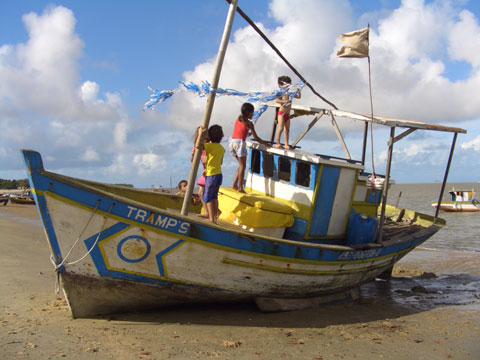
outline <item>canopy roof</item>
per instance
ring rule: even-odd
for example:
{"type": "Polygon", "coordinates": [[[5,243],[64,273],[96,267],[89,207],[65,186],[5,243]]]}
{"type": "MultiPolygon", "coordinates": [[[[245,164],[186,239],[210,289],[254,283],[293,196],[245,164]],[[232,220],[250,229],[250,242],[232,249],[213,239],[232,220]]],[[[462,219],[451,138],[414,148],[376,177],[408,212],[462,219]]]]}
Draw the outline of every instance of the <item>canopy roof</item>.
{"type": "MultiPolygon", "coordinates": [[[[373,122],[373,123],[390,127],[400,127],[414,129],[421,129],[446,132],[464,133],[468,132],[465,129],[440,125],[413,120],[400,119],[376,115],[373,118],[369,115],[355,113],[341,110],[329,109],[330,110],[292,104],[292,108],[296,113],[308,115],[309,114],[313,115],[321,113],[330,113],[336,117],[341,117],[368,122],[373,122]]],[[[278,104],[271,102],[266,105],[274,107],[278,107],[278,104]]]]}

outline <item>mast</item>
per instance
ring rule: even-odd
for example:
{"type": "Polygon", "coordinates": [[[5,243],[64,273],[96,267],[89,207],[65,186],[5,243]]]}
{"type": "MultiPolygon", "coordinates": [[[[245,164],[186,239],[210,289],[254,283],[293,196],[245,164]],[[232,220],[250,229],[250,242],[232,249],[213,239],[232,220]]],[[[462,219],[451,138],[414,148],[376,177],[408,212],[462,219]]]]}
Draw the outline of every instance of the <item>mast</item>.
{"type": "MultiPolygon", "coordinates": [[[[222,38],[218,52],[212,81],[211,84],[213,90],[217,88],[222,67],[231,32],[233,21],[237,7],[238,0],[231,0],[227,17],[222,38]]],[[[194,157],[192,163],[189,176],[187,189],[181,211],[182,215],[188,215],[188,208],[190,203],[197,174],[201,153],[198,149],[195,149],[194,157]]],[[[209,93],[201,127],[204,129],[208,129],[216,94],[214,91],[209,93]]]]}

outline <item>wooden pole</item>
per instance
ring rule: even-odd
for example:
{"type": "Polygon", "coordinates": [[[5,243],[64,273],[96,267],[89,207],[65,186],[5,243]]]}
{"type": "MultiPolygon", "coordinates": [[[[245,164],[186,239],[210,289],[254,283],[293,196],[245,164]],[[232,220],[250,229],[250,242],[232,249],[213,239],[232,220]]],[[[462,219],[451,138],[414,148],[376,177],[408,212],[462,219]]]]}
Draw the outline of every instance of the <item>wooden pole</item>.
{"type": "MultiPolygon", "coordinates": [[[[371,116],[372,120],[371,125],[371,133],[372,139],[371,137],[372,147],[372,172],[373,172],[372,176],[374,175],[373,152],[373,113],[374,115],[373,108],[372,88],[371,81],[371,66],[369,52],[368,54],[368,70],[369,86],[369,90],[371,110],[371,116]]],[[[365,122],[364,131],[363,141],[362,156],[362,165],[365,165],[366,150],[367,142],[368,126],[368,122],[365,122]]],[[[368,33],[368,50],[369,48],[369,31],[368,33]]],[[[370,30],[370,26],[368,23],[368,30],[370,30]]]]}
{"type": "Polygon", "coordinates": [[[367,142],[368,126],[368,122],[365,122],[364,127],[363,144],[362,153],[362,157],[361,164],[364,165],[365,165],[366,150],[367,142]]]}
{"type": "Polygon", "coordinates": [[[391,165],[393,154],[393,150],[395,131],[395,127],[391,127],[390,136],[388,155],[385,179],[382,197],[382,201],[381,214],[379,222],[379,227],[377,237],[377,242],[380,243],[382,242],[383,230],[384,221],[385,217],[385,212],[388,194],[388,185],[390,177],[390,173],[391,165]]]}
{"type": "Polygon", "coordinates": [[[455,132],[450,151],[449,158],[447,163],[447,167],[445,172],[444,177],[442,184],[438,202],[437,201],[437,205],[434,218],[434,223],[435,225],[437,219],[441,204],[441,200],[442,200],[447,180],[450,167],[453,156],[454,149],[456,144],[456,140],[458,133],[455,132]]]}
{"type": "MultiPolygon", "coordinates": [[[[235,14],[237,8],[238,0],[231,0],[222,38],[218,52],[212,81],[211,84],[212,89],[217,89],[221,71],[227,48],[230,37],[232,27],[235,14]]],[[[201,151],[195,149],[194,157],[192,163],[189,176],[187,189],[181,211],[181,215],[187,215],[198,170],[199,163],[201,155],[201,151]]],[[[205,110],[202,123],[202,129],[208,129],[216,94],[213,90],[208,96],[205,110]]]]}

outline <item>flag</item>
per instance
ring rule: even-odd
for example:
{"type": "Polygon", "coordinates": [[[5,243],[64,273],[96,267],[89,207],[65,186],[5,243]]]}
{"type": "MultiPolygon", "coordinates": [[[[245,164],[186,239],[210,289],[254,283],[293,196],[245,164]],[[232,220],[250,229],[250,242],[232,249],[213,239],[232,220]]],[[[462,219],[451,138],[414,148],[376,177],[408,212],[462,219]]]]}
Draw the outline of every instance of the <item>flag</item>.
{"type": "Polygon", "coordinates": [[[346,44],[337,53],[337,57],[348,57],[361,58],[369,56],[369,27],[363,29],[347,33],[341,34],[339,40],[346,44]]]}

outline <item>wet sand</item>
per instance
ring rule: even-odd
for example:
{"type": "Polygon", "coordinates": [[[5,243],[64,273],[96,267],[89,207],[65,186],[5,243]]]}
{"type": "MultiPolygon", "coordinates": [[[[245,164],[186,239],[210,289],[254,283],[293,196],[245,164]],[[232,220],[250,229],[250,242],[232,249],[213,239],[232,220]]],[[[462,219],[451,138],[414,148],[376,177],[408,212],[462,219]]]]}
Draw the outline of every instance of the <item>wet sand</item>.
{"type": "Polygon", "coordinates": [[[279,313],[260,313],[253,304],[245,304],[175,307],[152,312],[120,314],[114,316],[88,319],[72,319],[62,295],[54,293],[56,277],[49,259],[50,253],[35,206],[10,204],[0,207],[0,237],[2,246],[0,256],[0,359],[195,359],[199,358],[242,359],[480,359],[480,302],[478,288],[480,277],[479,267],[470,255],[459,252],[441,256],[437,251],[417,250],[409,255],[395,268],[394,277],[389,282],[377,281],[361,287],[361,298],[353,303],[330,305],[317,309],[279,313]]]}

